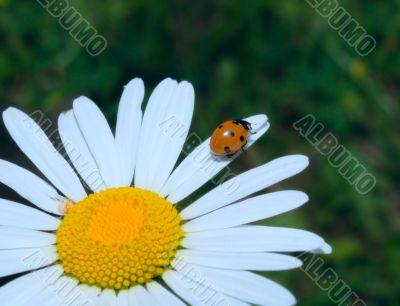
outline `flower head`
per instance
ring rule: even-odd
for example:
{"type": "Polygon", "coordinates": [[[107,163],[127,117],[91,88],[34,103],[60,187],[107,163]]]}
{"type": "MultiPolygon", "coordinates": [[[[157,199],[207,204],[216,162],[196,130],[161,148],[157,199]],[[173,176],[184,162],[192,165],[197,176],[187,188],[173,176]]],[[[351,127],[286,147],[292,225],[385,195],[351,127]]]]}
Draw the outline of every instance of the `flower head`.
{"type": "MultiPolygon", "coordinates": [[[[116,129],[113,133],[100,109],[89,98],[81,97],[74,101],[73,109],[61,114],[58,121],[59,143],[52,143],[43,129],[45,125],[13,107],[3,112],[3,119],[11,136],[20,148],[47,180],[7,161],[0,160],[0,182],[11,188],[25,199],[27,203],[18,203],[0,199],[0,277],[26,273],[0,288],[2,305],[183,305],[210,305],[217,300],[222,305],[291,305],[296,302],[291,293],[276,283],[255,273],[254,271],[273,271],[297,268],[302,262],[295,257],[281,253],[307,251],[329,253],[331,248],[318,235],[302,230],[248,224],[295,209],[308,201],[307,195],[299,191],[280,191],[254,196],[252,195],[298,173],[308,166],[308,159],[300,155],[282,157],[237,176],[231,177],[182,210],[176,205],[197,190],[223,170],[234,159],[214,156],[209,147],[209,139],[202,142],[188,136],[194,108],[194,91],[191,84],[167,79],[161,82],[151,95],[144,114],[141,106],[144,96],[144,85],[140,79],[134,79],[125,86],[119,106],[116,129]],[[187,154],[184,145],[186,141],[193,147],[197,141],[197,147],[187,154]],[[187,155],[179,165],[177,161],[182,151],[187,155]],[[28,202],[38,208],[27,206],[28,202]]],[[[245,149],[254,144],[270,127],[265,114],[242,119],[251,124],[252,132],[249,136],[245,149]]]]}

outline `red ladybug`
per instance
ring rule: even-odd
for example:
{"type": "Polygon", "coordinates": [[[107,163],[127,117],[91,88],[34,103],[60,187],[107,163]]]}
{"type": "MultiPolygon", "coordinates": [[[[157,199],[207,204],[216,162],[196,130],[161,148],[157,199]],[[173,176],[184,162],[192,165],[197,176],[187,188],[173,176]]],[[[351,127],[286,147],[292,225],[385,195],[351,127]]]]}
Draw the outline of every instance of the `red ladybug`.
{"type": "Polygon", "coordinates": [[[210,144],[210,148],[212,153],[217,156],[224,156],[231,157],[244,148],[247,143],[249,136],[249,132],[251,129],[251,123],[243,120],[230,120],[224,122],[217,127],[213,133],[211,139],[210,144]]]}

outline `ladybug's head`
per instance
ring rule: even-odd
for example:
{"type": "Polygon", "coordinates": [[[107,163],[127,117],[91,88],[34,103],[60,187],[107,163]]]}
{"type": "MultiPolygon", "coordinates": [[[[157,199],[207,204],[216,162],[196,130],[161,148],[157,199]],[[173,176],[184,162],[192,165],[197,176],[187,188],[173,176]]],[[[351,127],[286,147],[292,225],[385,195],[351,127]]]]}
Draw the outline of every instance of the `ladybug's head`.
{"type": "Polygon", "coordinates": [[[232,120],[232,123],[239,125],[241,125],[248,131],[252,130],[251,129],[251,123],[247,121],[239,119],[234,119],[236,120],[232,120]]]}

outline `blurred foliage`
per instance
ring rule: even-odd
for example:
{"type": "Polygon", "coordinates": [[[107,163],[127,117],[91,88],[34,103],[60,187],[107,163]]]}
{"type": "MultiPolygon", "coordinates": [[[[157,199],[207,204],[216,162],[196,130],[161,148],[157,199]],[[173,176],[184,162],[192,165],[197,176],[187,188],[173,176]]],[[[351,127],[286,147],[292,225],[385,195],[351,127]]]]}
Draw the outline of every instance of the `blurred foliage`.
{"type": "MultiPolygon", "coordinates": [[[[148,94],[160,80],[168,76],[193,82],[196,90],[196,110],[192,129],[205,138],[219,122],[227,118],[244,117],[258,113],[268,113],[272,128],[249,152],[234,163],[233,169],[238,172],[285,154],[302,153],[311,157],[311,165],[306,172],[273,189],[294,188],[306,190],[311,202],[300,210],[269,220],[265,224],[301,227],[320,233],[333,245],[334,253],[324,258],[345,282],[370,305],[399,306],[400,296],[400,221],[400,136],[399,96],[400,67],[399,44],[400,31],[399,0],[375,1],[341,1],[341,5],[377,40],[377,49],[363,59],[304,1],[267,1],[257,0],[237,1],[171,1],[139,0],[69,1],[108,40],[108,48],[99,56],[91,57],[59,25],[36,1],[2,1],[0,5],[0,83],[1,111],[11,104],[29,112],[40,109],[55,121],[60,112],[70,108],[74,97],[85,94],[95,100],[113,123],[122,86],[135,76],[143,77],[148,94]],[[292,127],[292,123],[310,112],[377,177],[377,187],[367,195],[361,195],[303,138],[292,127]]],[[[291,289],[299,299],[299,305],[334,305],[323,292],[300,270],[269,275],[291,289]]],[[[0,132],[1,157],[32,168],[10,139],[2,124],[0,132]]],[[[2,197],[16,198],[7,188],[1,186],[2,197]]]]}

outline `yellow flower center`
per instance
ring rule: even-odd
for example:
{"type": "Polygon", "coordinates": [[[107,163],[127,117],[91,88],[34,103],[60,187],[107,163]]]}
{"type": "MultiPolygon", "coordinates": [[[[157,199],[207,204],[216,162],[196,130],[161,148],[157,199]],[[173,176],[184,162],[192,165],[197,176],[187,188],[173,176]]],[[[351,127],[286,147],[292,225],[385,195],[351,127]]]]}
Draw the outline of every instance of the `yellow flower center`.
{"type": "Polygon", "coordinates": [[[161,275],[170,264],[174,257],[184,232],[181,227],[181,219],[174,205],[155,193],[137,188],[125,187],[123,188],[110,189],[93,194],[84,199],[68,210],[61,223],[57,233],[57,247],[58,257],[66,273],[76,278],[81,282],[103,288],[112,288],[117,290],[145,283],[161,275]]]}

